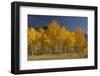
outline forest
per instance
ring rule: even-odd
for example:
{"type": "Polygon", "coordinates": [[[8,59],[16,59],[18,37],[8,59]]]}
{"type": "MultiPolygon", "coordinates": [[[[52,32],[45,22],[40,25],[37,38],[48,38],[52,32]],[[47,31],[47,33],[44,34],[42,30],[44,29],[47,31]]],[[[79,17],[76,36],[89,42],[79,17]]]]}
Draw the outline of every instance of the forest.
{"type": "Polygon", "coordinates": [[[52,59],[68,59],[83,58],[87,58],[88,56],[88,51],[87,36],[83,31],[81,27],[79,27],[75,28],[75,31],[71,31],[67,28],[63,26],[60,25],[56,20],[52,20],[52,22],[48,24],[48,27],[42,27],[36,28],[32,27],[28,27],[28,60],[42,60],[49,59],[47,60],[52,59]]]}

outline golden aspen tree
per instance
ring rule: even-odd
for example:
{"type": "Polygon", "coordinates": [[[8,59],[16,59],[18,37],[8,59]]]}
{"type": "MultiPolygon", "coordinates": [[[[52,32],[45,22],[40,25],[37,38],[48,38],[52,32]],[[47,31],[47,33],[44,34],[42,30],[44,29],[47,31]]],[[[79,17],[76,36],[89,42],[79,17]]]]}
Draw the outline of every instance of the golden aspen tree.
{"type": "Polygon", "coordinates": [[[69,51],[73,51],[74,50],[75,42],[76,42],[75,37],[75,33],[74,32],[70,32],[70,33],[67,38],[68,49],[69,51]]]}
{"type": "Polygon", "coordinates": [[[48,28],[42,27],[36,29],[33,27],[29,27],[28,30],[28,54],[33,56],[34,55],[52,54],[57,54],[66,53],[70,54],[74,53],[72,54],[76,53],[80,55],[82,56],[80,57],[87,57],[87,41],[85,36],[84,33],[80,27],[78,27],[75,31],[74,33],[74,31],[72,32],[65,27],[64,26],[60,26],[60,24],[55,20],[52,21],[52,22],[48,24],[48,28]]]}
{"type": "Polygon", "coordinates": [[[76,45],[78,51],[79,49],[80,51],[83,50],[83,47],[86,46],[86,39],[84,34],[81,28],[79,27],[78,27],[75,32],[76,45]]]}
{"type": "Polygon", "coordinates": [[[58,43],[57,38],[58,34],[59,36],[60,26],[57,21],[53,20],[48,26],[48,32],[47,32],[49,37],[52,42],[51,41],[52,45],[51,43],[52,51],[54,54],[57,49],[57,41],[58,43]]]}
{"type": "Polygon", "coordinates": [[[67,39],[68,31],[65,27],[61,27],[60,32],[59,30],[59,35],[57,37],[57,41],[59,42],[59,46],[58,46],[60,51],[63,52],[67,51],[66,50],[66,46],[65,41],[67,39]]]}
{"type": "Polygon", "coordinates": [[[32,55],[33,55],[33,53],[34,49],[33,51],[35,44],[36,34],[36,30],[34,28],[30,27],[29,29],[28,27],[28,49],[29,49],[28,53],[32,55]]]}

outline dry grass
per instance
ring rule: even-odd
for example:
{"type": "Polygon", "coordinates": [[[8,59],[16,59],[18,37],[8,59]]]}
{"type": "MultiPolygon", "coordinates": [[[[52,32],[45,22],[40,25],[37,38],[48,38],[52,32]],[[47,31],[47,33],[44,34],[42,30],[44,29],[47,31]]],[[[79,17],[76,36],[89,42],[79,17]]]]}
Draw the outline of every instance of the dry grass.
{"type": "Polygon", "coordinates": [[[37,60],[51,60],[64,59],[79,59],[86,58],[88,57],[83,57],[81,54],[77,53],[72,53],[74,54],[70,53],[66,53],[68,54],[55,54],[57,55],[53,54],[49,54],[39,55],[29,56],[28,54],[28,61],[37,60]]]}

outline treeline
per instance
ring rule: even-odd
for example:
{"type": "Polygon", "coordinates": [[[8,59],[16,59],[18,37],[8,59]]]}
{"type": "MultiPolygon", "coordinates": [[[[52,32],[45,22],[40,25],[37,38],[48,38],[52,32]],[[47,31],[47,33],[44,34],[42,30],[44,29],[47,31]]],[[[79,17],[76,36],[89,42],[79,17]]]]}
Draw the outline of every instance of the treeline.
{"type": "Polygon", "coordinates": [[[55,54],[68,53],[80,53],[84,56],[87,56],[87,40],[84,33],[80,27],[77,27],[75,31],[73,32],[69,31],[68,29],[63,26],[61,27],[58,23],[57,21],[53,20],[49,25],[48,23],[48,28],[44,29],[45,28],[34,29],[36,28],[30,27],[28,29],[28,54],[32,56],[33,55],[51,54],[55,54]]]}

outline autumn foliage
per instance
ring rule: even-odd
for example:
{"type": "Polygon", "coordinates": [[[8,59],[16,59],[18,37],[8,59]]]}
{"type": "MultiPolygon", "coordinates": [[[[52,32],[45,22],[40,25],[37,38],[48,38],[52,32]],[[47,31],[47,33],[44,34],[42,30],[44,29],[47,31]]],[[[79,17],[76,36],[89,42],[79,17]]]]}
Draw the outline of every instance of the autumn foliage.
{"type": "Polygon", "coordinates": [[[56,54],[71,53],[69,54],[77,53],[83,57],[87,57],[87,40],[84,33],[80,27],[79,28],[78,26],[74,32],[69,31],[68,29],[63,26],[60,26],[58,22],[54,20],[50,23],[49,23],[47,28],[45,29],[41,27],[37,29],[33,27],[29,27],[28,30],[28,55],[36,55],[51,54],[56,54]]]}

